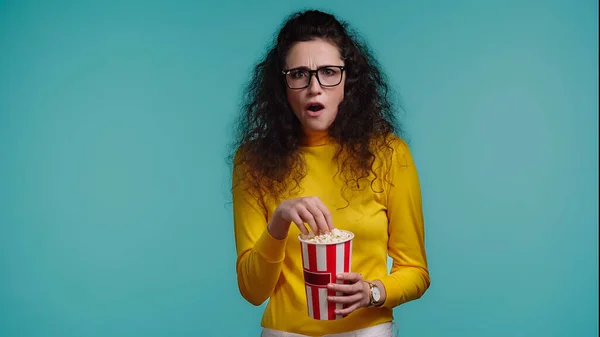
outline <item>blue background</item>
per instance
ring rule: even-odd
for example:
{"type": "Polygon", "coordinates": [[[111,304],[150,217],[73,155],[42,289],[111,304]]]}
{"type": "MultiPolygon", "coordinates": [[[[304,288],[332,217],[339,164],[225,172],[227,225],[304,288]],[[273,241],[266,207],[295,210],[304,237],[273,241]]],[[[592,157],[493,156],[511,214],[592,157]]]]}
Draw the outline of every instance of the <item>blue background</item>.
{"type": "Polygon", "coordinates": [[[423,298],[395,309],[402,336],[598,336],[598,2],[590,1],[329,1],[268,1],[238,2],[226,0],[208,3],[200,1],[0,1],[0,336],[258,336],[262,308],[245,303],[237,289],[226,149],[243,85],[283,19],[290,12],[312,5],[334,12],[357,28],[372,46],[406,110],[402,114],[421,177],[432,286],[423,298]]]}

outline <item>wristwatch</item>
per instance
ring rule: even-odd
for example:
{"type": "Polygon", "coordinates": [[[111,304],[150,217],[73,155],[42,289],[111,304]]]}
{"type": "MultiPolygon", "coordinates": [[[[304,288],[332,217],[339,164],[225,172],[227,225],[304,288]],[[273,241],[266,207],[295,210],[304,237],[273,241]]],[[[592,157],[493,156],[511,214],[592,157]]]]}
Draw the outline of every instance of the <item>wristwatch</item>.
{"type": "Polygon", "coordinates": [[[369,285],[370,289],[370,301],[369,306],[376,306],[380,304],[381,296],[381,292],[378,286],[373,283],[366,281],[369,285]]]}

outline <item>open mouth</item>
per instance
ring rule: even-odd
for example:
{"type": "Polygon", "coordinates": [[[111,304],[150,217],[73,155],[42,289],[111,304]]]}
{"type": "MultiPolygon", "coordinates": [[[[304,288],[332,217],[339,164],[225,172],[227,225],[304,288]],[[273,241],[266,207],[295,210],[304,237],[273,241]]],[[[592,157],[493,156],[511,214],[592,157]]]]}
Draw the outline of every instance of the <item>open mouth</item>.
{"type": "Polygon", "coordinates": [[[313,112],[317,112],[325,108],[323,104],[319,103],[311,103],[306,106],[306,109],[313,112]]]}

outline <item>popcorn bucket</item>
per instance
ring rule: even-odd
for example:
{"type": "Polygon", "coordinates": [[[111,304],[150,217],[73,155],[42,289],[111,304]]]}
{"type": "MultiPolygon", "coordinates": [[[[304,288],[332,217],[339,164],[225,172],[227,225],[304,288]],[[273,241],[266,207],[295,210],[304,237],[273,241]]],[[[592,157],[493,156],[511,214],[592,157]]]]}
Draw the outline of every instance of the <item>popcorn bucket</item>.
{"type": "Polygon", "coordinates": [[[304,279],[305,283],[307,308],[309,317],[319,320],[334,320],[341,319],[343,315],[335,315],[334,310],[343,308],[343,304],[328,301],[326,296],[343,296],[343,293],[333,291],[326,288],[329,283],[345,283],[341,280],[336,280],[336,274],[344,272],[350,272],[351,269],[352,241],[354,234],[348,231],[340,231],[344,237],[333,242],[328,242],[325,240],[318,241],[304,238],[300,235],[304,279]]]}

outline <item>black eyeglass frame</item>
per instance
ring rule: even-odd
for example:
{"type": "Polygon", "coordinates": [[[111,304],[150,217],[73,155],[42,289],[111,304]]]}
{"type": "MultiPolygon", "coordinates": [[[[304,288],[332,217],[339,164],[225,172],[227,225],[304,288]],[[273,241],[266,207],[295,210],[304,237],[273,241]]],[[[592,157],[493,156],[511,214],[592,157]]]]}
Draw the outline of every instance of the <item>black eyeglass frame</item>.
{"type": "Polygon", "coordinates": [[[284,81],[289,89],[294,90],[299,90],[304,89],[310,86],[312,79],[314,74],[317,80],[322,87],[334,87],[338,85],[342,82],[344,73],[346,66],[329,65],[325,65],[327,66],[322,66],[314,70],[311,70],[304,67],[301,67],[283,70],[282,73],[284,77],[284,81]],[[292,88],[287,81],[287,74],[296,70],[301,70],[309,72],[309,80],[306,86],[298,88],[292,88]],[[336,68],[340,69],[340,79],[338,83],[331,85],[326,85],[322,84],[319,77],[318,72],[325,68],[336,68]]]}

